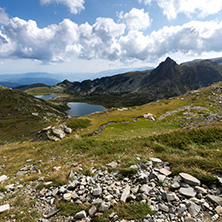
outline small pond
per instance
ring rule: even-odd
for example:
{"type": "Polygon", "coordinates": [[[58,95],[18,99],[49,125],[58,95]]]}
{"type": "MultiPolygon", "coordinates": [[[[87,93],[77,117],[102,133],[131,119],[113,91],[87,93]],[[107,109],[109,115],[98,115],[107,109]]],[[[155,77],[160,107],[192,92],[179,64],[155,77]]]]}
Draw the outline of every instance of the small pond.
{"type": "Polygon", "coordinates": [[[82,116],[99,111],[103,111],[107,109],[106,108],[100,105],[93,105],[86,103],[73,102],[70,102],[66,104],[71,108],[65,112],[67,113],[67,114],[73,117],[78,117],[82,116]]]}
{"type": "Polygon", "coordinates": [[[61,95],[51,94],[47,94],[49,95],[38,95],[34,97],[46,100],[50,100],[57,97],[61,97],[61,95]]]}

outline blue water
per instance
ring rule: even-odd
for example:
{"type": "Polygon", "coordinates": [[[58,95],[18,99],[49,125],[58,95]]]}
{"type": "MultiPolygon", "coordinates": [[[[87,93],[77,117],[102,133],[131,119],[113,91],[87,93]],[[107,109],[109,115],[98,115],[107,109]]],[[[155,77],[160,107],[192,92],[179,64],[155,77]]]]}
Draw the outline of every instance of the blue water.
{"type": "Polygon", "coordinates": [[[56,97],[60,97],[62,95],[51,94],[47,94],[49,95],[39,95],[34,97],[39,98],[46,100],[50,100],[56,97]]]}
{"type": "Polygon", "coordinates": [[[71,102],[67,103],[67,105],[71,108],[65,112],[67,113],[67,114],[73,117],[78,117],[82,116],[99,111],[103,111],[107,109],[106,108],[100,105],[93,105],[85,103],[71,102]]]}

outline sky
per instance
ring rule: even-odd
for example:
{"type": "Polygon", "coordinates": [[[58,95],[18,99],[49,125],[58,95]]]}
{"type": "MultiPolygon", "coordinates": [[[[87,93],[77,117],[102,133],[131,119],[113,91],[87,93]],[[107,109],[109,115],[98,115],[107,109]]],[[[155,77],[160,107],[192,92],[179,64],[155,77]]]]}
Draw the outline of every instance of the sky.
{"type": "Polygon", "coordinates": [[[0,73],[5,74],[33,72],[68,73],[93,73],[111,69],[144,67],[148,66],[155,67],[168,56],[178,63],[195,59],[221,57],[222,53],[222,0],[107,0],[0,0],[0,73]]]}

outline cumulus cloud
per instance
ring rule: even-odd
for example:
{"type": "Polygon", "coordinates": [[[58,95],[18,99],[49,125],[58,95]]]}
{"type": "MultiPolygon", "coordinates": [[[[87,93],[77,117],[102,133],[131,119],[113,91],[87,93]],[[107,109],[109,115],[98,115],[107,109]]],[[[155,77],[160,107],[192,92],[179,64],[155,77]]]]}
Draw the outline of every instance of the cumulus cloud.
{"type": "Polygon", "coordinates": [[[7,57],[7,56],[19,58],[24,58],[35,59],[43,61],[50,61],[55,62],[62,61],[66,55],[67,49],[70,54],[70,46],[73,46],[72,50],[75,51],[75,50],[79,51],[78,48],[78,32],[77,34],[78,25],[74,23],[68,19],[66,19],[58,25],[51,25],[42,29],[38,28],[36,22],[32,20],[26,21],[16,17],[10,20],[6,25],[2,27],[0,34],[0,47],[1,57],[7,57]]]}
{"type": "Polygon", "coordinates": [[[144,3],[145,5],[150,4],[152,3],[150,2],[156,2],[161,9],[162,7],[163,13],[163,14],[167,16],[168,19],[175,19],[179,13],[183,13],[188,16],[190,17],[194,15],[198,16],[199,18],[203,18],[209,15],[211,15],[219,13],[222,9],[222,0],[194,0],[196,1],[190,0],[167,0],[169,1],[161,0],[139,0],[140,3],[144,3]]]}
{"type": "MultiPolygon", "coordinates": [[[[123,18],[119,23],[109,18],[97,18],[94,24],[86,23],[79,25],[68,19],[63,20],[60,24],[53,24],[43,28],[39,28],[36,22],[32,20],[26,21],[17,17],[13,18],[8,18],[7,22],[0,27],[0,58],[19,58],[34,59],[43,62],[62,62],[74,55],[79,58],[86,59],[103,59],[115,61],[130,61],[134,60],[151,61],[156,58],[159,58],[168,54],[178,53],[183,54],[194,54],[198,55],[209,52],[222,52],[221,38],[222,34],[222,22],[212,21],[194,21],[178,26],[166,26],[161,29],[154,31],[149,34],[144,34],[143,29],[147,26],[143,24],[139,28],[127,23],[127,19],[129,18],[131,13],[136,11],[131,10],[130,13],[122,14],[123,18]]],[[[136,10],[137,16],[139,13],[146,14],[142,10],[136,10]]]]}
{"type": "Polygon", "coordinates": [[[9,20],[9,18],[7,14],[3,8],[0,8],[0,24],[6,24],[9,20]]]}
{"type": "Polygon", "coordinates": [[[71,13],[76,14],[83,10],[84,10],[84,0],[40,0],[40,2],[42,5],[49,4],[53,3],[62,4],[68,7],[71,13]]]}
{"type": "Polygon", "coordinates": [[[133,30],[143,30],[149,27],[151,23],[151,21],[149,15],[149,14],[144,12],[144,9],[139,9],[133,8],[129,13],[125,13],[125,15],[122,11],[119,15],[119,18],[124,21],[128,29],[133,30]]]}

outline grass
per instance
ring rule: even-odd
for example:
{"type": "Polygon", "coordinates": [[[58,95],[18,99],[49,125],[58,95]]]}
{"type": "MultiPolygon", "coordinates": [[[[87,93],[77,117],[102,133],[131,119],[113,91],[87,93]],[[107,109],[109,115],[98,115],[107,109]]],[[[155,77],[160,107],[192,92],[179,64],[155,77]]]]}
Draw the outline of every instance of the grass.
{"type": "Polygon", "coordinates": [[[118,216],[120,219],[133,220],[138,220],[145,219],[148,214],[153,216],[154,212],[149,208],[148,204],[144,203],[133,203],[135,204],[127,203],[122,203],[124,204],[119,204],[117,205],[112,209],[106,212],[101,216],[97,217],[93,219],[93,222],[108,222],[110,221],[109,216],[111,213],[112,212],[116,212],[118,216]]]}
{"type": "MultiPolygon", "coordinates": [[[[6,174],[10,179],[0,186],[0,191],[5,191],[4,184],[19,183],[29,184],[31,181],[36,180],[40,177],[45,177],[45,181],[53,181],[52,186],[59,186],[67,183],[69,174],[71,170],[90,175],[91,173],[91,167],[99,168],[103,167],[110,162],[119,160],[120,165],[119,169],[124,177],[134,175],[136,171],[128,167],[138,163],[137,156],[141,157],[141,161],[145,163],[152,157],[156,157],[169,162],[174,176],[181,172],[188,172],[199,179],[206,185],[218,183],[215,176],[222,173],[222,122],[215,122],[208,126],[200,126],[181,128],[186,121],[182,111],[167,117],[163,120],[154,122],[142,119],[136,123],[122,124],[117,121],[131,120],[135,117],[140,118],[146,113],[153,113],[157,118],[165,112],[175,110],[189,104],[195,99],[195,106],[200,105],[207,107],[213,113],[218,112],[217,104],[212,107],[210,102],[203,98],[208,98],[213,92],[211,88],[207,88],[197,95],[187,94],[186,96],[173,98],[136,107],[132,107],[125,111],[119,111],[115,108],[104,111],[100,113],[91,114],[86,117],[68,119],[64,122],[76,132],[59,142],[35,142],[21,141],[0,146],[0,166],[5,164],[5,167],[1,169],[1,175],[6,174]],[[30,164],[37,165],[42,174],[32,173],[28,176],[13,177],[23,167],[30,164]],[[116,122],[106,127],[104,131],[99,135],[90,137],[84,137],[99,129],[99,126],[110,121],[116,122]],[[83,171],[78,171],[78,168],[72,168],[73,161],[82,164],[83,171]],[[52,168],[56,166],[61,166],[60,170],[56,171],[52,168]],[[32,161],[27,163],[27,159],[32,159],[32,161]]],[[[133,219],[143,218],[150,212],[147,204],[121,204],[104,213],[102,217],[95,218],[94,221],[109,221],[108,216],[112,211],[117,212],[120,218],[133,219]]],[[[21,197],[17,192],[12,199],[6,197],[15,209],[10,214],[15,214],[19,221],[27,221],[28,209],[24,207],[23,202],[33,207],[33,202],[25,197],[21,197]],[[24,214],[20,215],[21,208],[24,214]]],[[[88,210],[88,205],[75,206],[75,204],[66,202],[59,202],[57,206],[61,208],[61,214],[66,215],[73,215],[82,209],[88,210]]],[[[37,213],[33,210],[30,221],[35,221],[31,218],[38,218],[37,213]]],[[[8,213],[0,215],[0,220],[4,221],[4,217],[9,217],[8,213]]],[[[206,115],[206,112],[196,113],[197,120],[202,115],[206,115]]],[[[37,190],[44,188],[44,183],[38,183],[37,190]]],[[[28,131],[28,127],[19,123],[23,129],[28,131]]],[[[33,129],[39,125],[32,124],[33,129]]],[[[13,122],[8,122],[9,127],[13,122]]]]}

